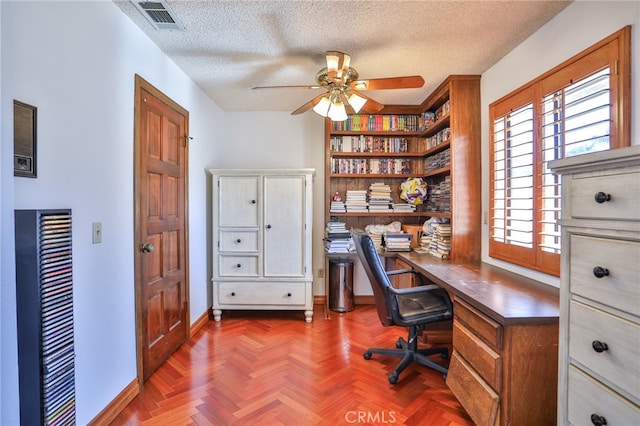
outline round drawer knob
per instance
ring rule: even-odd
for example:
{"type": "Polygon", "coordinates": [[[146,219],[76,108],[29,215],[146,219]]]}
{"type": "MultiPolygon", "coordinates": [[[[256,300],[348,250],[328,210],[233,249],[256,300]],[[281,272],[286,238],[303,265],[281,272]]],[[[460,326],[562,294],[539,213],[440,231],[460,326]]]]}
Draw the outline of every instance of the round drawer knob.
{"type": "Polygon", "coordinates": [[[599,267],[601,266],[597,266],[593,268],[593,273],[596,278],[602,278],[609,275],[609,271],[607,268],[599,267]]]}
{"type": "Polygon", "coordinates": [[[271,229],[272,227],[269,223],[266,227],[267,229],[271,229]]]}
{"type": "Polygon", "coordinates": [[[606,417],[593,413],[590,418],[593,425],[598,426],[602,426],[607,425],[606,417]]]}
{"type": "Polygon", "coordinates": [[[241,264],[239,263],[235,266],[237,266],[237,268],[241,268],[241,264]]]}
{"type": "Polygon", "coordinates": [[[236,296],[236,294],[237,293],[233,292],[232,291],[231,296],[236,296]]]}
{"type": "Polygon", "coordinates": [[[592,346],[593,350],[599,353],[601,353],[608,350],[608,346],[606,343],[598,341],[599,340],[595,340],[592,342],[592,346]]]}
{"type": "Polygon", "coordinates": [[[256,204],[256,200],[254,198],[252,201],[251,199],[251,204],[256,204]]]}
{"type": "Polygon", "coordinates": [[[288,294],[287,292],[287,296],[290,297],[293,295],[289,292],[288,294]]]}
{"type": "Polygon", "coordinates": [[[237,243],[241,243],[241,239],[237,239],[236,241],[237,243]]]}
{"type": "Polygon", "coordinates": [[[602,204],[603,203],[611,200],[611,195],[603,192],[597,192],[594,197],[596,203],[602,204]]]}

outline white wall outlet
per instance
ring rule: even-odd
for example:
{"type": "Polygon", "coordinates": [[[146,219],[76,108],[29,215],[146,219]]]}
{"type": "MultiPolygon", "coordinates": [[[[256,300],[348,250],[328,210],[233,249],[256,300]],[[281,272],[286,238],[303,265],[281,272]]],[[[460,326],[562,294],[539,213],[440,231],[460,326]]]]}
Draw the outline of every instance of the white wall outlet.
{"type": "Polygon", "coordinates": [[[101,243],[102,241],[102,223],[100,222],[94,222],[92,225],[92,241],[94,244],[101,243]]]}

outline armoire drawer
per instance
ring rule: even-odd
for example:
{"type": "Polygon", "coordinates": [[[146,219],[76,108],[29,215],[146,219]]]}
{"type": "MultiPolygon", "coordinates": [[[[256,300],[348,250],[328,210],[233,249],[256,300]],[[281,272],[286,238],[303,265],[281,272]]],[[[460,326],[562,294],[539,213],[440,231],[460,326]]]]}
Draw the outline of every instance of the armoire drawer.
{"type": "Polygon", "coordinates": [[[630,398],[635,398],[634,402],[640,404],[640,325],[584,304],[571,300],[569,311],[569,356],[572,361],[599,376],[606,382],[613,383],[630,398]],[[598,342],[606,345],[606,348],[598,347],[598,342]]]}
{"type": "Polygon", "coordinates": [[[640,276],[640,242],[627,241],[596,237],[591,237],[571,234],[571,256],[570,261],[571,285],[570,292],[629,313],[637,312],[640,299],[640,286],[637,281],[640,276]]]}
{"type": "Polygon", "coordinates": [[[587,425],[594,424],[591,419],[592,414],[598,416],[605,420],[607,425],[640,425],[640,408],[621,397],[610,389],[604,386],[574,366],[569,366],[568,375],[568,386],[569,390],[568,403],[568,417],[571,425],[587,425]]]}
{"type": "Polygon", "coordinates": [[[218,275],[225,277],[256,277],[259,275],[258,256],[235,256],[219,255],[219,268],[218,275]]]}
{"type": "Polygon", "coordinates": [[[638,195],[640,191],[640,173],[635,172],[608,175],[583,177],[577,174],[571,181],[571,191],[570,204],[572,218],[618,220],[640,220],[640,199],[638,195]],[[596,201],[598,197],[600,202],[596,201]]]}
{"type": "Polygon", "coordinates": [[[304,305],[306,301],[305,290],[304,284],[300,283],[245,282],[219,282],[214,285],[214,291],[217,291],[218,298],[217,299],[219,304],[258,305],[304,305]]]}
{"type": "Polygon", "coordinates": [[[471,332],[498,350],[502,350],[502,341],[503,331],[502,326],[460,299],[454,299],[454,318],[464,323],[471,332]]]}
{"type": "Polygon", "coordinates": [[[220,231],[219,236],[219,252],[259,252],[258,234],[258,230],[242,231],[220,231]]]}
{"type": "Polygon", "coordinates": [[[453,343],[456,349],[460,354],[478,373],[492,388],[498,392],[502,390],[502,356],[496,352],[490,347],[473,334],[463,325],[457,321],[454,321],[453,328],[453,343]]]}

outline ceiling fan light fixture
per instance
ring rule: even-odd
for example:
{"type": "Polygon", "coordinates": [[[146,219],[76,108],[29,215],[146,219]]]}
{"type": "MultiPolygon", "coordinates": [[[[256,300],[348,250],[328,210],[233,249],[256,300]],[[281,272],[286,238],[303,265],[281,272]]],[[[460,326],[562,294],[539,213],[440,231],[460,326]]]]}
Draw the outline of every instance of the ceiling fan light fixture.
{"type": "Polygon", "coordinates": [[[348,116],[344,104],[339,100],[331,103],[328,112],[328,117],[333,121],[343,121],[347,120],[348,116]]]}
{"type": "Polygon", "coordinates": [[[314,112],[315,112],[323,117],[327,117],[331,103],[328,98],[329,97],[323,96],[320,100],[313,108],[314,112]]]}
{"type": "Polygon", "coordinates": [[[354,93],[349,96],[348,101],[349,105],[353,108],[354,112],[357,114],[365,104],[368,100],[366,98],[362,97],[355,93],[354,93]]]}

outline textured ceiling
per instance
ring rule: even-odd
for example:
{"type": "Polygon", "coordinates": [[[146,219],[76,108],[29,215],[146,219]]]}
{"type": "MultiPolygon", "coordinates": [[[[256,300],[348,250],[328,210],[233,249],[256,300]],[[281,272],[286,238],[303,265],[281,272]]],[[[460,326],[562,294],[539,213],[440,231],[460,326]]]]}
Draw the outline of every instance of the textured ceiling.
{"type": "Polygon", "coordinates": [[[413,75],[422,75],[426,84],[420,89],[368,91],[367,95],[384,104],[420,104],[449,74],[481,74],[571,3],[564,1],[268,1],[167,0],[169,5],[185,27],[185,31],[156,31],[129,0],[113,1],[204,91],[225,111],[292,111],[320,93],[323,89],[305,89],[287,88],[252,90],[254,86],[283,85],[313,85],[317,71],[325,65],[325,50],[339,50],[351,55],[351,64],[363,79],[413,75]]]}

